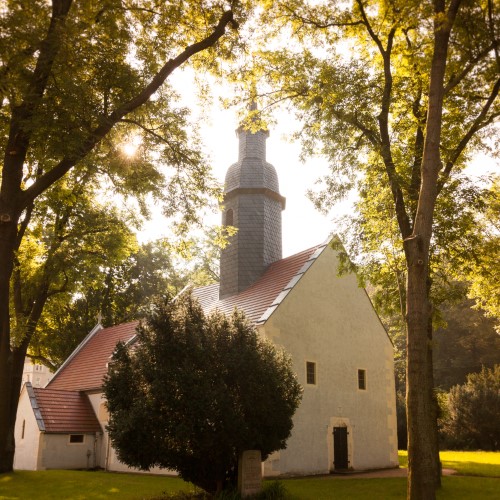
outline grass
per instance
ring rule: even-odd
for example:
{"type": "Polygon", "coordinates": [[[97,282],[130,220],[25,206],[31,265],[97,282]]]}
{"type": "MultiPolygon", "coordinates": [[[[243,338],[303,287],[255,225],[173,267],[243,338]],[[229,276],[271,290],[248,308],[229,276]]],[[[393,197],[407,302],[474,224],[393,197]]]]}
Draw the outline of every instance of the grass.
{"type": "MultiPolygon", "coordinates": [[[[312,478],[310,479],[288,480],[282,481],[293,500],[364,500],[368,499],[373,500],[406,500],[406,478],[362,479],[350,479],[312,478]]],[[[500,486],[500,480],[495,478],[461,477],[444,477],[442,487],[437,493],[437,500],[470,500],[474,499],[489,500],[498,500],[498,493],[500,486]]]]}
{"type": "MultiPolygon", "coordinates": [[[[38,500],[75,500],[98,499],[135,500],[165,497],[181,491],[186,492],[193,491],[193,486],[178,478],[162,476],[100,472],[50,470],[52,471],[18,471],[8,474],[0,474],[0,500],[30,500],[34,498],[38,500]]],[[[451,476],[443,477],[443,488],[437,492],[437,500],[498,500],[500,488],[500,453],[484,452],[447,452],[441,452],[443,467],[454,469],[465,476],[451,476]]],[[[343,479],[331,476],[288,479],[280,481],[285,487],[291,500],[366,500],[406,499],[406,478],[385,478],[367,479],[355,478],[343,479]]],[[[407,452],[399,452],[400,464],[404,467],[407,463],[407,452]]]]}
{"type": "Polygon", "coordinates": [[[0,474],[0,500],[24,500],[33,499],[42,500],[67,499],[75,500],[98,499],[134,500],[150,497],[164,493],[170,493],[193,490],[193,486],[176,477],[172,477],[136,474],[124,474],[118,473],[60,470],[50,470],[46,471],[17,471],[7,474],[0,474]]]}
{"type": "MultiPolygon", "coordinates": [[[[472,451],[441,451],[440,456],[443,468],[455,470],[460,475],[474,476],[493,477],[500,478],[500,452],[472,451]]],[[[399,450],[399,462],[401,467],[407,467],[407,452],[399,450]]]]}

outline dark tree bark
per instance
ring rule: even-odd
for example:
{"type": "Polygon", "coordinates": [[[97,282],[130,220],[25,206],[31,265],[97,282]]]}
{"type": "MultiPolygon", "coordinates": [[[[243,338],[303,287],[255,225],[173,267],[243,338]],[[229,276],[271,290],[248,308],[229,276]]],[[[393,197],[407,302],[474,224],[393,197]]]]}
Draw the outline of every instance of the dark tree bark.
{"type": "Polygon", "coordinates": [[[407,289],[407,392],[408,454],[409,463],[408,496],[411,500],[430,500],[435,498],[435,490],[440,484],[439,452],[437,438],[437,408],[433,392],[432,357],[432,311],[429,293],[429,253],[435,205],[438,193],[438,178],[442,165],[440,151],[445,72],[450,34],[461,0],[452,0],[446,12],[444,0],[436,0],[434,28],[435,32],[433,57],[431,69],[427,119],[421,173],[421,183],[415,220],[412,235],[404,240],[404,245],[408,269],[407,289]]]}

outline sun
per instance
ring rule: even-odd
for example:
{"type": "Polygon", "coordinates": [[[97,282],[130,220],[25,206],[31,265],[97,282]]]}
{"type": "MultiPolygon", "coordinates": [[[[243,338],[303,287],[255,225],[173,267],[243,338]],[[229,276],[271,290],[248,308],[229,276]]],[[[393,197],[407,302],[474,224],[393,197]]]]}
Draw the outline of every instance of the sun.
{"type": "Polygon", "coordinates": [[[130,137],[124,142],[119,146],[123,154],[128,157],[132,157],[135,156],[142,142],[142,137],[137,135],[130,137]]]}

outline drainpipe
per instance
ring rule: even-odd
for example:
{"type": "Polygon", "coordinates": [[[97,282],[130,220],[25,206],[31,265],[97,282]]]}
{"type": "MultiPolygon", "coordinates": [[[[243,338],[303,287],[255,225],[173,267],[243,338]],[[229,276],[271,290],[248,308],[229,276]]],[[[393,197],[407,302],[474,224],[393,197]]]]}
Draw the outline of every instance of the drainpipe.
{"type": "Polygon", "coordinates": [[[93,468],[96,469],[97,467],[97,445],[98,437],[100,433],[96,431],[94,439],[93,453],[94,457],[93,462],[93,468]]]}
{"type": "Polygon", "coordinates": [[[110,440],[109,435],[110,434],[106,433],[106,440],[107,438],[106,447],[106,453],[105,466],[105,470],[108,471],[109,460],[110,448],[110,440]]]}

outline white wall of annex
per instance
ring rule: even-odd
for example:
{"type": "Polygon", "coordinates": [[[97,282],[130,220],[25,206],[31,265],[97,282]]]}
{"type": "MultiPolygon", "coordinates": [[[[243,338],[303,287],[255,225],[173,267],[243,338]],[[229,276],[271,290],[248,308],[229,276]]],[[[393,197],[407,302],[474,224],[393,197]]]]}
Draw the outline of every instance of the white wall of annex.
{"type": "Polygon", "coordinates": [[[15,440],[16,446],[14,460],[14,469],[19,470],[38,470],[39,445],[40,441],[40,433],[30,401],[28,394],[25,387],[23,387],[19,401],[15,430],[15,440]],[[23,434],[23,426],[24,428],[24,437],[23,434]]]}
{"type": "Polygon", "coordinates": [[[98,451],[95,455],[95,450],[99,450],[101,437],[99,435],[93,434],[84,434],[84,439],[83,443],[70,443],[70,434],[50,434],[44,433],[41,442],[41,468],[46,469],[90,469],[98,466],[98,451]]]}

